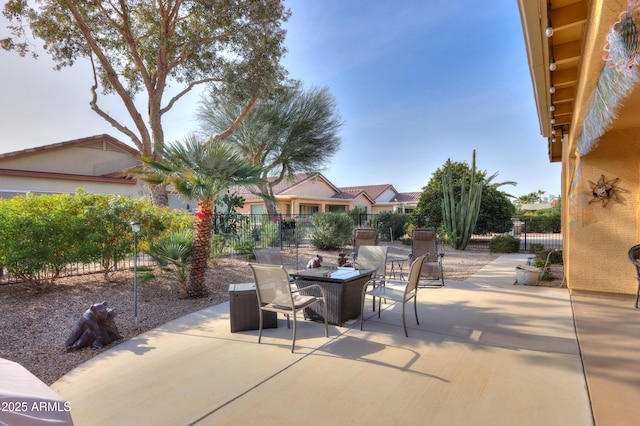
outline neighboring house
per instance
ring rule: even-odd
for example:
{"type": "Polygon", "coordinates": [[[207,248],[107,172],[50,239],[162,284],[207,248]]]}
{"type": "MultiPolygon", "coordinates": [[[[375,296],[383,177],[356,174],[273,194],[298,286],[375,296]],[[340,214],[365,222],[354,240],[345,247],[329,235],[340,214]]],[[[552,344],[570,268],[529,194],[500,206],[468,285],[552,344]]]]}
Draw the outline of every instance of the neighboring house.
{"type": "MultiPolygon", "coordinates": [[[[320,173],[313,173],[309,174],[296,174],[292,181],[284,181],[276,185],[272,190],[276,199],[276,210],[282,215],[308,215],[318,212],[348,211],[358,207],[366,209],[367,213],[371,213],[374,202],[363,190],[356,193],[349,193],[341,191],[320,173]]],[[[254,187],[232,187],[229,192],[235,192],[245,198],[244,208],[237,210],[242,214],[262,214],[267,212],[264,201],[261,197],[252,193],[259,191],[254,187]]]]}
{"type": "MultiPolygon", "coordinates": [[[[0,198],[9,198],[19,194],[74,193],[79,187],[88,192],[108,194],[125,195],[137,199],[150,197],[146,184],[127,175],[126,170],[140,164],[138,151],[108,135],[98,135],[9,153],[0,154],[0,198]]],[[[409,212],[414,209],[420,193],[398,193],[392,185],[373,185],[357,187],[338,188],[320,173],[296,174],[294,181],[286,181],[274,186],[278,213],[288,215],[310,215],[317,212],[347,211],[362,207],[369,214],[385,211],[400,211],[409,212]]],[[[245,205],[239,212],[245,214],[266,214],[264,200],[250,191],[257,188],[229,188],[245,198],[245,205]]],[[[177,194],[169,193],[169,207],[182,209],[195,207],[195,203],[186,204],[177,194]]]]}
{"type": "MultiPolygon", "coordinates": [[[[150,196],[146,184],[137,181],[126,175],[126,170],[139,164],[139,151],[108,135],[104,134],[7,153],[0,155],[0,198],[8,198],[25,193],[41,194],[64,193],[75,193],[78,188],[94,193],[123,195],[138,199],[150,196]]],[[[175,208],[184,208],[185,204],[174,194],[169,194],[169,206],[175,208]]]]}
{"type": "Polygon", "coordinates": [[[570,291],[586,291],[634,294],[638,285],[635,269],[627,257],[628,249],[638,243],[640,238],[639,198],[640,194],[640,94],[637,65],[640,55],[637,30],[640,26],[637,2],[612,0],[518,0],[541,133],[547,139],[550,162],[562,162],[561,174],[563,251],[567,284],[570,291]],[[621,31],[621,22],[625,22],[625,31],[621,31]]]}
{"type": "Polygon", "coordinates": [[[382,184],[380,185],[370,185],[354,187],[343,187],[339,188],[342,192],[355,194],[361,192],[365,192],[369,197],[373,199],[375,203],[372,207],[372,213],[376,214],[383,211],[391,211],[405,213],[409,213],[415,210],[420,196],[420,192],[398,193],[392,185],[388,184],[382,184]]]}
{"type": "MultiPolygon", "coordinates": [[[[338,188],[319,172],[310,174],[297,174],[292,181],[285,181],[275,186],[273,190],[278,213],[286,215],[307,215],[319,212],[348,211],[357,208],[364,208],[368,214],[375,214],[384,211],[403,211],[408,213],[414,209],[421,193],[398,193],[390,184],[338,188]]],[[[262,214],[267,212],[263,199],[251,192],[257,192],[256,188],[248,188],[230,188],[231,192],[236,192],[245,198],[245,206],[238,212],[246,214],[262,214]]]]}

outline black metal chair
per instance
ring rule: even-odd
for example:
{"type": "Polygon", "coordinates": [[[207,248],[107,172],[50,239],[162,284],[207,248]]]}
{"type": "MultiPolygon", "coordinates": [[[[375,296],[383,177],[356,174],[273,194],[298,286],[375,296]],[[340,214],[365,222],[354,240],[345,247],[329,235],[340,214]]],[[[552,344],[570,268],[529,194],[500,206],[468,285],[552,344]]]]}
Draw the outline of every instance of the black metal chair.
{"type": "Polygon", "coordinates": [[[636,268],[636,274],[638,282],[637,292],[636,293],[635,306],[636,310],[638,307],[638,303],[640,295],[640,244],[634,246],[629,249],[628,254],[629,260],[633,263],[636,268]]]}

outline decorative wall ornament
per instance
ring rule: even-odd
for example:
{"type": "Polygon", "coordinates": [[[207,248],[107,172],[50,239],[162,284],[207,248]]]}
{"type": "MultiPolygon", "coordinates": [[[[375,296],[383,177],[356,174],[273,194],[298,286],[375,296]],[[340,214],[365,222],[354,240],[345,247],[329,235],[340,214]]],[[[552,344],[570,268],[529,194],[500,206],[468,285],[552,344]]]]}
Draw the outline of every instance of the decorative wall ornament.
{"type": "Polygon", "coordinates": [[[610,200],[618,201],[618,192],[619,188],[615,185],[619,178],[608,180],[605,179],[604,175],[601,176],[597,183],[590,181],[588,183],[592,186],[591,190],[593,198],[589,202],[589,204],[596,202],[602,202],[602,207],[606,207],[610,200]]]}
{"type": "Polygon", "coordinates": [[[592,103],[584,120],[583,128],[577,142],[581,155],[588,154],[597,144],[598,140],[610,126],[617,117],[617,111],[623,98],[629,94],[637,82],[639,77],[635,66],[640,62],[639,30],[640,20],[640,0],[633,0],[628,2],[627,9],[612,26],[607,37],[607,42],[604,48],[606,65],[601,74],[592,96],[592,103]]]}

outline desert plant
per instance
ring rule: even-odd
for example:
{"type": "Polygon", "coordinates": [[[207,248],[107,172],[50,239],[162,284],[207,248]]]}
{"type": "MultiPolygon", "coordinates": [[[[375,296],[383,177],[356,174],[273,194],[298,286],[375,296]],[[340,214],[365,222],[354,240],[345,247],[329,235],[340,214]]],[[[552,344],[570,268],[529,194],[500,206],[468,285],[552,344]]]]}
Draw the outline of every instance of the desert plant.
{"type": "Polygon", "coordinates": [[[218,234],[214,234],[211,238],[210,258],[214,263],[224,254],[224,250],[229,244],[229,240],[225,236],[218,234]]]}
{"type": "Polygon", "coordinates": [[[495,253],[515,253],[519,252],[520,248],[520,239],[509,235],[499,235],[494,237],[490,240],[489,245],[490,252],[495,253]]]}
{"type": "Polygon", "coordinates": [[[338,249],[350,244],[352,242],[353,226],[353,221],[347,213],[343,212],[332,212],[330,213],[317,213],[311,216],[311,221],[315,228],[311,240],[311,244],[316,248],[323,250],[329,250],[338,249]]]}
{"type": "Polygon", "coordinates": [[[255,248],[255,243],[253,238],[243,237],[235,240],[233,244],[233,249],[236,253],[241,254],[251,254],[255,248]]]}
{"type": "Polygon", "coordinates": [[[401,213],[395,213],[388,211],[379,213],[376,217],[377,229],[377,235],[384,241],[391,241],[391,239],[399,239],[406,234],[409,219],[408,215],[401,213]]]}
{"type": "MultiPolygon", "coordinates": [[[[188,269],[191,262],[191,258],[193,249],[193,232],[189,229],[180,229],[182,230],[171,232],[165,236],[160,238],[155,244],[151,245],[147,252],[152,259],[156,262],[163,271],[172,273],[175,277],[181,290],[186,290],[188,274],[188,269]]],[[[156,278],[153,273],[148,273],[142,276],[141,282],[145,283],[152,279],[156,278]]]]}
{"type": "Polygon", "coordinates": [[[454,190],[453,173],[450,159],[447,163],[447,174],[443,175],[442,179],[442,183],[444,198],[442,202],[443,223],[448,237],[453,248],[458,249],[465,249],[470,240],[477,221],[482,195],[483,182],[477,180],[475,157],[475,149],[472,156],[472,167],[468,183],[466,173],[463,173],[460,193],[456,194],[454,190]]]}

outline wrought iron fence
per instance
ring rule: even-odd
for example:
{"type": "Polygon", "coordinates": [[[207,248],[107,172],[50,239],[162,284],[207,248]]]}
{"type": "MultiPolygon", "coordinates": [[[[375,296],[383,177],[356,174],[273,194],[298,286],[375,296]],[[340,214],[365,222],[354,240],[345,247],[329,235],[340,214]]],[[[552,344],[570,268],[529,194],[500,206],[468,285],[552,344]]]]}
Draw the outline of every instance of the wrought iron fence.
{"type": "MultiPolygon", "coordinates": [[[[66,277],[87,275],[101,273],[105,272],[101,262],[84,263],[78,262],[66,265],[59,274],[60,278],[66,277]]],[[[11,284],[16,284],[22,282],[22,280],[9,274],[6,268],[0,266],[0,285],[11,284]]],[[[131,255],[120,261],[112,268],[112,272],[123,270],[133,270],[133,256],[131,255]]],[[[138,256],[138,266],[153,266],[155,263],[148,254],[139,251],[138,256]]],[[[49,271],[43,271],[40,276],[46,277],[50,277],[54,274],[49,271]]]]}
{"type": "MultiPolygon", "coordinates": [[[[234,215],[234,230],[230,233],[229,220],[221,215],[216,215],[214,223],[214,232],[225,237],[227,243],[222,251],[222,255],[250,254],[254,249],[269,248],[290,249],[310,247],[314,228],[309,215],[285,216],[281,215],[271,216],[262,213],[261,215],[234,215]]],[[[545,220],[535,219],[513,220],[511,231],[503,232],[521,239],[521,252],[530,252],[539,249],[547,249],[562,248],[562,236],[558,220],[545,220]]],[[[103,272],[101,264],[97,262],[86,264],[82,263],[67,265],[60,276],[68,276],[83,275],[103,272]]],[[[377,223],[376,215],[366,214],[351,215],[354,220],[354,228],[374,228],[381,225],[377,223]]],[[[481,235],[474,235],[469,243],[468,248],[488,249],[490,241],[497,233],[481,235]]],[[[9,275],[5,269],[0,267],[0,284],[18,283],[18,279],[9,275]]],[[[153,261],[145,252],[138,252],[138,265],[152,265],[153,261]]],[[[129,256],[117,265],[118,270],[133,268],[133,257],[129,256]]],[[[403,236],[394,238],[398,240],[403,236]]]]}

